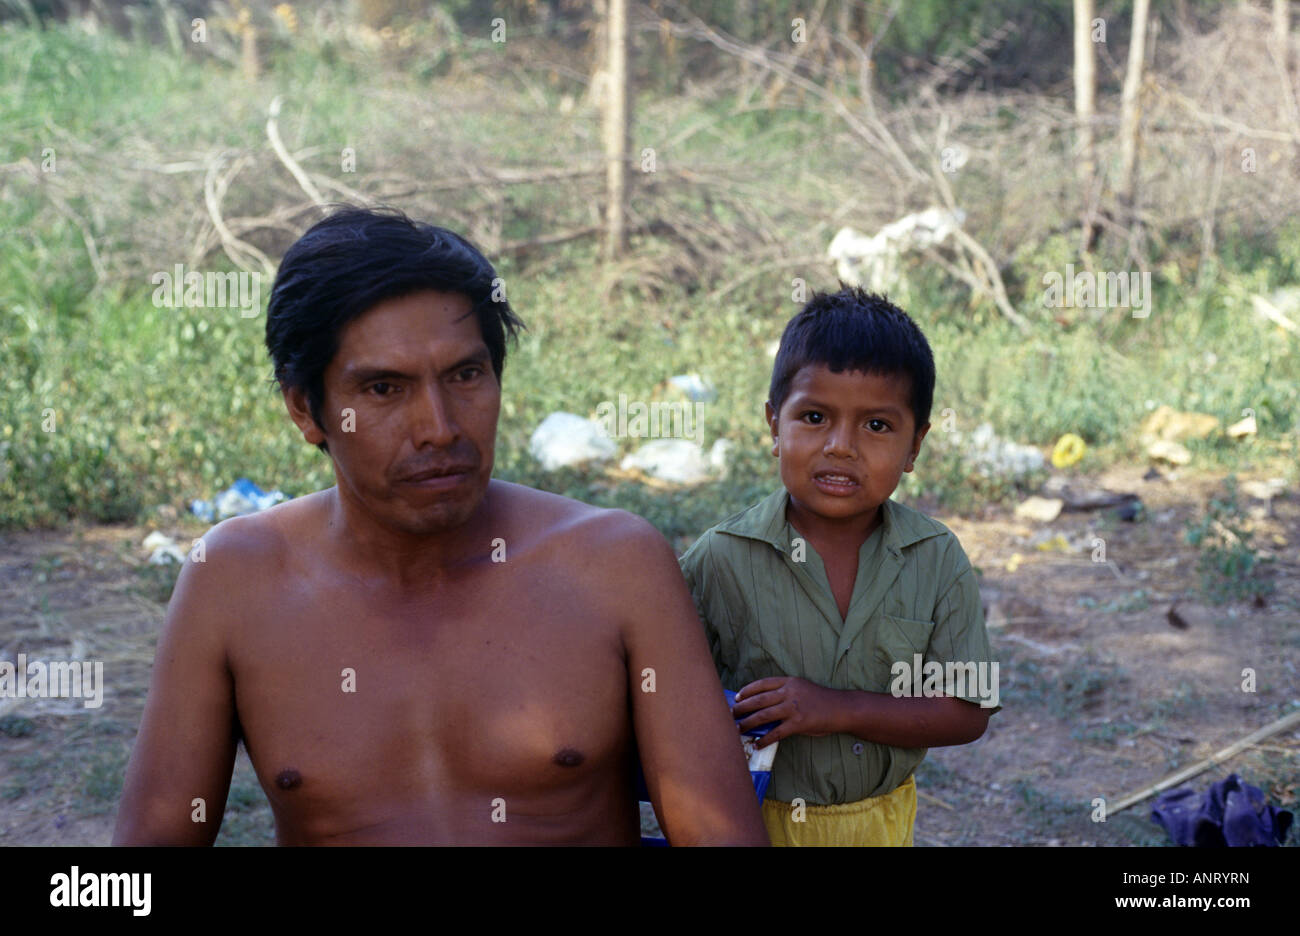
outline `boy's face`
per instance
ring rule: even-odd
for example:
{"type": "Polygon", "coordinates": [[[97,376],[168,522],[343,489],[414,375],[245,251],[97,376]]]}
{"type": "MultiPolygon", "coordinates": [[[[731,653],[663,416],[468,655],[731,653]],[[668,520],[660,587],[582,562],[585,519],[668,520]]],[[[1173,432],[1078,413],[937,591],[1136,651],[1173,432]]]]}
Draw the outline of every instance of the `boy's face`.
{"type": "Polygon", "coordinates": [[[930,423],[916,427],[910,401],[910,380],[905,374],[883,375],[851,371],[833,373],[824,365],[808,365],[796,372],[779,414],[766,404],[766,416],[774,439],[773,454],[779,456],[781,479],[791,497],[792,509],[807,512],[829,520],[874,519],[876,510],[894,491],[903,473],[911,471],[930,423]]]}

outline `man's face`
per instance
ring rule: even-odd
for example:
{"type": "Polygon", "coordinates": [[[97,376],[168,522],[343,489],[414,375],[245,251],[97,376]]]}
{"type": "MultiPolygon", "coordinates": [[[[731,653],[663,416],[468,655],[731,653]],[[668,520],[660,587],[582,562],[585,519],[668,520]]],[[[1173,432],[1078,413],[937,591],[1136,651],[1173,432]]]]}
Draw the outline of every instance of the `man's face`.
{"type": "Polygon", "coordinates": [[[325,434],[311,421],[302,392],[286,394],[291,414],[311,444],[326,439],[334,464],[340,494],[385,525],[415,535],[437,533],[463,524],[483,499],[491,479],[501,389],[469,299],[463,295],[427,291],[379,303],[343,328],[337,353],[323,374],[324,398],[321,415],[325,434]]]}
{"type": "Polygon", "coordinates": [[[929,424],[916,428],[910,402],[910,380],[904,375],[881,375],[850,371],[835,374],[823,365],[807,366],[796,372],[778,415],[768,403],[766,413],[774,442],[773,453],[779,456],[782,482],[791,495],[791,509],[838,521],[868,516],[892,495],[903,473],[911,471],[929,424]]]}

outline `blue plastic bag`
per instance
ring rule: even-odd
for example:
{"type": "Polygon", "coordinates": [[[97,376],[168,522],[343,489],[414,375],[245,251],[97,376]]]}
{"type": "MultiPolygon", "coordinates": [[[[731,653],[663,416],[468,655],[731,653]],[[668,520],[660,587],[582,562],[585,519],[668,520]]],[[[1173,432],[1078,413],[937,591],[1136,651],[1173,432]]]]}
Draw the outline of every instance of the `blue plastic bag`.
{"type": "MultiPolygon", "coordinates": [[[[760,750],[756,748],[755,742],[777,726],[777,722],[770,722],[750,730],[741,735],[742,743],[749,765],[752,780],[760,803],[764,799],[770,780],[772,766],[779,743],[774,743],[760,750]]],[[[729,690],[724,690],[729,708],[734,706],[736,694],[729,690]]],[[[743,719],[737,718],[737,724],[743,719]]]]}
{"type": "Polygon", "coordinates": [[[258,512],[289,498],[280,491],[263,492],[257,485],[245,478],[240,478],[233,483],[230,488],[220,493],[212,501],[194,500],[191,505],[191,512],[202,519],[211,522],[258,512]]]}

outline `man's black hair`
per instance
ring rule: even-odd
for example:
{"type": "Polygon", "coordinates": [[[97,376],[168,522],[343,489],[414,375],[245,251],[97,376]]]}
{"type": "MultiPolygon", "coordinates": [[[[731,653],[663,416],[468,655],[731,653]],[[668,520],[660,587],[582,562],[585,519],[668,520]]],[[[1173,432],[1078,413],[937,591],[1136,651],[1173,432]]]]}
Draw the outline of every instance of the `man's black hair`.
{"type": "Polygon", "coordinates": [[[342,328],[380,302],[426,290],[465,295],[469,299],[491,357],[494,372],[500,381],[506,357],[506,340],[525,327],[503,295],[494,300],[496,274],[491,264],[469,241],[451,231],[414,220],[398,209],[384,207],[371,209],[345,205],[307,230],[283,256],[269,300],[266,327],[266,344],[274,365],[275,378],[282,388],[300,388],[305,391],[313,420],[322,428],[323,373],[337,352],[342,328]]]}
{"type": "Polygon", "coordinates": [[[801,311],[786,326],[777,352],[769,392],[769,402],[778,414],[796,373],[806,365],[824,365],[834,373],[853,371],[882,375],[906,375],[910,381],[910,402],[917,430],[929,421],[935,378],[933,356],[926,338],[910,316],[882,296],[843,284],[835,293],[814,293],[801,311]]]}

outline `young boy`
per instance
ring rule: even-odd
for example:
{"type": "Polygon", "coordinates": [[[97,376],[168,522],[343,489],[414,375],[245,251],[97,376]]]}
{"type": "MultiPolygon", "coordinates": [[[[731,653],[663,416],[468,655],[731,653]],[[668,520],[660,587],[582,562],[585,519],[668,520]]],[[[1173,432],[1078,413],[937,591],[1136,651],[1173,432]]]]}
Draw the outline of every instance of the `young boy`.
{"type": "Polygon", "coordinates": [[[774,845],[911,844],[916,807],[914,772],[929,747],[967,743],[981,737],[997,704],[996,679],[974,571],[955,536],[944,525],[889,499],[904,472],[911,472],[928,429],[935,375],[929,343],[909,316],[880,296],[849,287],[833,294],[816,294],[785,328],[774,367],[766,410],[783,486],[764,500],[707,531],[681,558],[724,688],[738,690],[734,713],[743,729],[779,721],[760,746],[780,741],[762,814],[774,845]]]}

